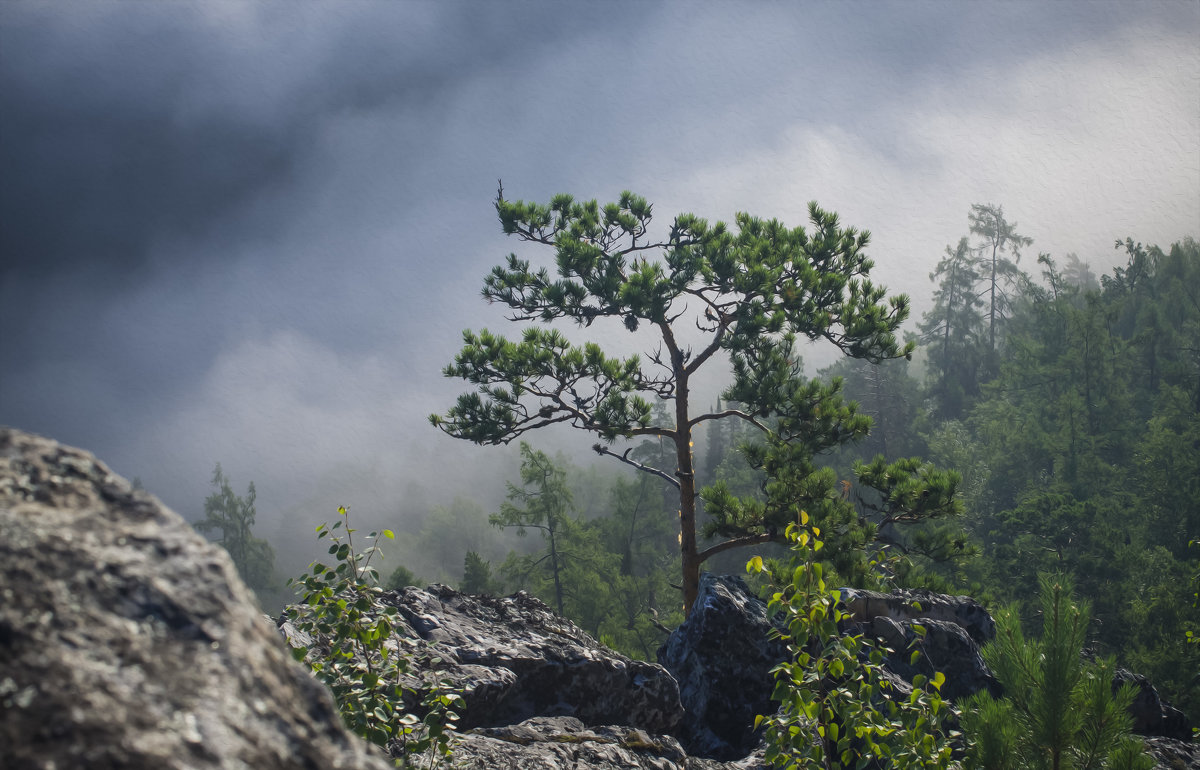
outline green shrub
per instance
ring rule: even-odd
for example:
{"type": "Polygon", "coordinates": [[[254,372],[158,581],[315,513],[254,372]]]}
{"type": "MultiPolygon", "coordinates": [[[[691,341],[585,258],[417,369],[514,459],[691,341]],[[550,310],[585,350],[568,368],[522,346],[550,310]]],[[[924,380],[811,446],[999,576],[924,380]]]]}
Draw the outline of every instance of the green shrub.
{"type": "MultiPolygon", "coordinates": [[[[463,706],[462,698],[442,682],[421,696],[401,684],[409,669],[409,659],[402,651],[406,641],[395,633],[396,608],[382,602],[378,573],[369,563],[379,550],[375,543],[380,533],[372,532],[366,536],[368,547],[356,552],[347,508],[337,509],[343,520],[317,527],[318,539],[329,538],[336,567],[314,562],[307,573],[287,583],[297,588],[303,603],[287,607],[284,614],[297,628],[312,635],[315,641],[313,650],[292,650],[332,691],[345,724],[357,734],[397,755],[396,766],[433,768],[450,755],[448,728],[458,719],[454,708],[463,706]],[[420,699],[422,718],[405,709],[405,694],[420,699]]],[[[391,540],[395,535],[388,529],[381,534],[391,540]]]]}
{"type": "MultiPolygon", "coordinates": [[[[938,693],[946,678],[939,672],[931,679],[916,675],[910,695],[902,694],[883,674],[883,652],[861,635],[843,635],[838,625],[849,618],[839,607],[839,592],[826,587],[816,553],[823,547],[818,526],[810,526],[807,514],[801,511],[798,524],[789,525],[786,533],[791,545],[794,568],[791,579],[770,597],[769,611],[782,614],[787,630],[779,635],[787,644],[791,658],[775,668],[776,686],[772,698],[780,703],[780,710],[773,716],[758,718],[757,725],[767,724],[767,760],[781,768],[864,768],[877,761],[884,766],[912,768],[952,768],[951,732],[946,725],[954,710],[938,693]]],[[[762,573],[766,569],[758,556],[746,566],[750,573],[762,573]]]]}

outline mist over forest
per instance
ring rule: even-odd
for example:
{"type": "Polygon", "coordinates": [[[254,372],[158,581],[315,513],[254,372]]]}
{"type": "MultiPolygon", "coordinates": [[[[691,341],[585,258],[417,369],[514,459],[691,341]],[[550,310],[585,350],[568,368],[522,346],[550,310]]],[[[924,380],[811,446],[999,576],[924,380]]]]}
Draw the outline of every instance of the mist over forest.
{"type": "MultiPolygon", "coordinates": [[[[560,192],[607,204],[629,189],[654,206],[649,239],[666,239],[679,213],[732,224],[739,213],[809,227],[809,200],[870,236],[871,281],[912,301],[897,338],[918,343],[914,354],[872,366],[803,338],[796,352],[805,377],[844,378],[844,393],[875,421],[870,436],[818,456],[850,485],[855,459],[920,457],[960,474],[958,528],[939,546],[898,538],[915,563],[888,577],[1005,603],[1033,593],[1039,569],[1067,569],[1098,616],[1098,642],[1149,675],[1197,720],[1200,691],[1175,669],[1197,656],[1180,634],[1196,624],[1190,594],[1200,477],[1200,98],[1200,6],[1194,2],[662,4],[451,3],[91,5],[13,1],[0,5],[0,422],[89,450],[194,523],[204,520],[209,496],[255,494],[254,535],[272,549],[274,572],[260,576],[260,599],[271,609],[287,599],[282,583],[321,553],[313,530],[348,505],[359,529],[395,529],[381,571],[461,586],[474,553],[476,589],[533,591],[549,601],[540,531],[501,525],[506,504],[521,507],[521,469],[543,451],[570,491],[579,583],[608,584],[611,595],[569,598],[576,623],[633,655],[648,655],[673,610],[675,507],[646,475],[591,450],[595,437],[559,424],[497,448],[454,439],[428,423],[473,385],[444,375],[470,328],[520,337],[504,306],[480,298],[484,277],[512,253],[553,270],[553,249],[505,236],[494,207],[501,180],[506,200],[546,204],[560,192]],[[602,626],[621,596],[650,592],[659,606],[626,606],[625,626],[602,626]]],[[[706,486],[720,479],[742,495],[762,494],[762,477],[736,450],[749,436],[713,420],[697,431],[695,456],[706,486]]],[[[653,330],[605,317],[593,325],[556,324],[574,345],[598,340],[614,356],[653,354],[653,330]]],[[[724,351],[692,383],[696,409],[714,409],[733,377],[724,351]]],[[[706,567],[740,572],[754,550],[716,556],[706,567]]],[[[612,448],[654,457],[655,447],[622,438],[612,448]]],[[[847,582],[870,582],[848,563],[837,567],[847,582]]]]}

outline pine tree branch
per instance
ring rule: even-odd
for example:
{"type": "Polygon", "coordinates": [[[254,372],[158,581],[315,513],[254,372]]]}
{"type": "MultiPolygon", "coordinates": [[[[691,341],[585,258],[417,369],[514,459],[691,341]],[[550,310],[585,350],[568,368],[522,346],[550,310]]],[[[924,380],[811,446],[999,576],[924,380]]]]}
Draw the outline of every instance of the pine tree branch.
{"type": "Polygon", "coordinates": [[[652,467],[631,459],[628,456],[632,448],[626,449],[624,453],[619,454],[611,450],[598,442],[591,447],[599,454],[611,456],[622,462],[638,469],[644,472],[660,477],[677,488],[681,487],[679,479],[659,469],[652,467]]]}
{"type": "Polygon", "coordinates": [[[716,544],[698,553],[698,560],[702,563],[708,559],[724,551],[740,547],[763,544],[771,542],[776,539],[771,533],[767,532],[761,534],[739,537],[716,544]]]}
{"type": "Polygon", "coordinates": [[[691,420],[689,424],[693,426],[705,421],[716,419],[721,419],[727,417],[738,417],[754,426],[764,433],[769,433],[769,428],[761,423],[752,416],[740,410],[733,409],[729,409],[721,412],[703,414],[691,420]]]}

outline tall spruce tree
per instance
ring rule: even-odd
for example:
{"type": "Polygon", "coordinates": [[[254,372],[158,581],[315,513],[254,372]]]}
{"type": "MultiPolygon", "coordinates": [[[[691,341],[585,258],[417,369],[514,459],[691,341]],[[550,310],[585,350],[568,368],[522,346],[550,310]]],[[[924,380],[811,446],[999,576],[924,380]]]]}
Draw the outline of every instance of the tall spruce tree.
{"type": "Polygon", "coordinates": [[[566,569],[563,547],[563,533],[572,523],[570,514],[574,507],[572,496],[567,484],[565,471],[555,465],[544,452],[534,450],[525,442],[520,443],[522,462],[520,469],[522,485],[508,484],[508,501],[502,505],[500,512],[489,517],[490,524],[499,527],[513,527],[523,536],[528,528],[541,530],[548,546],[544,554],[523,559],[525,572],[545,564],[552,578],[556,611],[564,616],[564,599],[563,576],[566,569]]]}
{"type": "Polygon", "coordinates": [[[195,523],[193,527],[202,532],[218,532],[217,542],[221,544],[229,554],[243,580],[252,588],[261,589],[271,587],[274,567],[274,550],[266,540],[254,536],[256,490],[254,483],[250,482],[247,493],[244,497],[235,494],[219,463],[215,466],[212,483],[216,490],[206,498],[204,506],[205,518],[195,523]]]}
{"type": "Polygon", "coordinates": [[[973,204],[968,216],[970,233],[981,237],[982,242],[977,248],[983,292],[988,297],[985,314],[988,331],[987,366],[989,374],[994,374],[997,360],[997,329],[1011,311],[1013,297],[1009,290],[1024,277],[1018,266],[1021,248],[1032,244],[1033,239],[1016,233],[1017,223],[1006,221],[1002,206],[973,204]]]}
{"type": "Polygon", "coordinates": [[[939,284],[933,295],[934,305],[924,316],[920,326],[929,359],[929,385],[941,416],[952,419],[961,416],[969,400],[979,395],[980,335],[983,326],[982,303],[976,288],[980,278],[979,265],[971,251],[968,238],[962,237],[955,248],[947,246],[943,257],[929,277],[939,284]]]}
{"type": "MultiPolygon", "coordinates": [[[[873,263],[864,254],[870,234],[841,226],[837,216],[810,203],[808,229],[738,213],[732,227],[686,214],[676,216],[664,240],[651,236],[651,204],[628,191],[616,203],[578,202],[570,195],[556,195],[548,205],[506,200],[501,189],[494,204],[505,234],[555,250],[555,274],[513,254],[486,277],[482,296],[511,307],[510,321],[572,321],[581,328],[605,318],[651,340],[646,357],[614,358],[594,342],[575,346],[556,330],[533,325],[514,341],[486,330],[464,332],[465,346],[443,373],[469,381],[478,391],[464,394],[445,415],[431,415],[432,422],[450,435],[483,444],[506,444],[532,430],[563,423],[600,437],[594,449],[661,478],[677,490],[684,607],[689,612],[696,596],[701,563],[728,548],[782,539],[783,525],[763,518],[764,509],[733,506],[727,499],[710,511],[742,517],[718,522],[710,531],[726,538],[701,551],[697,541],[697,500],[700,492],[692,455],[693,431],[705,421],[742,420],[771,437],[778,416],[786,414],[786,438],[803,456],[865,435],[870,423],[842,402],[837,389],[803,381],[792,346],[798,337],[827,340],[849,356],[875,361],[910,355],[914,344],[899,344],[894,333],[909,311],[906,295],[889,297],[868,279],[873,263]],[[734,382],[724,396],[739,405],[714,412],[695,410],[691,385],[703,366],[728,355],[734,382]],[[658,436],[674,446],[674,468],[654,466],[611,448],[615,439],[658,436]],[[668,403],[666,419],[654,420],[654,401],[668,403]]],[[[805,489],[817,498],[836,497],[832,481],[817,473],[805,489]]],[[[798,499],[775,512],[794,516],[798,499]]]]}

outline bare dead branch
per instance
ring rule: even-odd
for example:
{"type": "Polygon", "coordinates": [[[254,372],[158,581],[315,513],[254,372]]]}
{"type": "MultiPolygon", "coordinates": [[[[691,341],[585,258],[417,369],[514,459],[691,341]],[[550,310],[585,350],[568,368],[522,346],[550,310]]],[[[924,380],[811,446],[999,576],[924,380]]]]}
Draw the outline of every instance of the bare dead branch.
{"type": "Polygon", "coordinates": [[[701,563],[718,554],[725,551],[740,547],[763,544],[771,542],[775,539],[770,533],[762,533],[760,534],[740,537],[718,543],[700,552],[698,558],[701,563]]]}
{"type": "Polygon", "coordinates": [[[681,485],[679,480],[666,472],[631,459],[628,456],[631,450],[627,448],[624,453],[619,454],[609,449],[602,444],[598,443],[593,445],[593,449],[597,454],[611,456],[622,462],[638,469],[642,471],[659,477],[666,481],[678,489],[681,485]]]}

